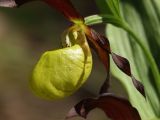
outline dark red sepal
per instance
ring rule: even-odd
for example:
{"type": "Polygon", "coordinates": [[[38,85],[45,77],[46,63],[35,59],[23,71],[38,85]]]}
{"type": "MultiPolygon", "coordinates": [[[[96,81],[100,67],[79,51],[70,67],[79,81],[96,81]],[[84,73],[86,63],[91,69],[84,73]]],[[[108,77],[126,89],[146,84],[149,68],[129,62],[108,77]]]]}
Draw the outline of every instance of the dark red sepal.
{"type": "Polygon", "coordinates": [[[81,17],[74,7],[70,1],[71,0],[43,0],[49,5],[55,8],[60,12],[67,18],[71,21],[78,20],[79,20],[83,21],[82,17],[81,17]]]}
{"type": "Polygon", "coordinates": [[[46,3],[50,6],[57,9],[60,12],[68,19],[73,22],[80,21],[80,22],[84,22],[82,15],[81,17],[80,15],[76,10],[70,1],[71,0],[0,0],[0,6],[5,7],[14,7],[19,6],[27,2],[34,1],[42,1],[46,3]]]}
{"type": "Polygon", "coordinates": [[[96,99],[88,98],[81,101],[72,108],[67,115],[66,118],[67,119],[77,116],[82,116],[80,117],[86,118],[89,112],[96,108],[98,108],[104,111],[107,116],[113,120],[141,120],[140,116],[137,110],[133,107],[132,106],[129,101],[123,98],[115,96],[115,95],[107,93],[108,94],[103,94],[97,98],[96,99]]]}

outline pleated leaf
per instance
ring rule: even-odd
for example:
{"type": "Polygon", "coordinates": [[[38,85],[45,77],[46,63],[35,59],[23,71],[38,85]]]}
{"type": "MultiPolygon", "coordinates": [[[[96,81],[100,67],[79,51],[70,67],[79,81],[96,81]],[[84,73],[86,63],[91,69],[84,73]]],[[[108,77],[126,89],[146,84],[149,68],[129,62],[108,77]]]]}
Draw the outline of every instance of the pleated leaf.
{"type": "MultiPolygon", "coordinates": [[[[130,36],[124,31],[118,28],[111,26],[111,25],[107,27],[107,34],[109,37],[110,43],[113,51],[129,59],[132,70],[133,75],[134,74],[138,80],[141,80],[145,87],[146,93],[150,102],[145,101],[143,97],[136,92],[133,87],[129,82],[128,79],[130,79],[123,74],[122,75],[118,69],[112,64],[111,70],[114,75],[115,76],[123,83],[127,90],[130,100],[135,107],[136,105],[136,107],[140,113],[140,114],[144,120],[147,119],[151,119],[157,116],[158,115],[158,111],[160,107],[160,104],[155,91],[150,81],[149,72],[149,66],[145,57],[145,56],[141,50],[141,48],[131,39],[134,39],[130,36]],[[147,109],[148,111],[145,110],[147,109]]],[[[124,15],[128,21],[132,26],[137,34],[138,35],[143,39],[141,40],[147,40],[147,38],[145,34],[144,29],[142,25],[142,21],[140,20],[139,16],[134,9],[130,6],[126,4],[124,6],[123,4],[124,15]]],[[[145,44],[148,49],[148,45],[149,46],[147,41],[142,41],[144,45],[145,44]]],[[[134,83],[134,78],[133,81],[134,83]]]]}
{"type": "Polygon", "coordinates": [[[120,12],[119,8],[120,10],[119,5],[119,0],[96,0],[96,3],[100,6],[102,6],[100,8],[101,12],[107,14],[105,13],[115,16],[120,16],[120,12]]]}

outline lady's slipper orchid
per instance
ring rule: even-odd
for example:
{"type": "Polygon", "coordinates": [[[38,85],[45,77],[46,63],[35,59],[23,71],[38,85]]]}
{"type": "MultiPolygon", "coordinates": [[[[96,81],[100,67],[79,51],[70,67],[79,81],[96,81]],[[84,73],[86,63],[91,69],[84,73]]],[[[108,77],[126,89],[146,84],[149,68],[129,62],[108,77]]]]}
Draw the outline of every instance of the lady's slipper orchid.
{"type": "MultiPolygon", "coordinates": [[[[73,26],[68,29],[68,30],[64,32],[64,36],[62,44],[65,48],[53,51],[49,51],[43,54],[36,66],[33,72],[33,78],[31,81],[31,86],[34,92],[38,95],[44,98],[49,99],[56,99],[71,95],[74,92],[85,82],[89,75],[91,71],[92,65],[92,59],[90,51],[89,45],[96,51],[105,67],[106,67],[107,75],[106,81],[105,81],[100,90],[100,94],[98,98],[93,99],[91,98],[85,99],[81,101],[68,113],[67,118],[70,118],[77,115],[84,117],[86,117],[91,110],[95,108],[100,108],[105,112],[107,116],[114,120],[139,120],[141,119],[137,111],[127,100],[123,98],[117,97],[110,93],[108,93],[109,82],[110,76],[110,54],[113,60],[119,69],[125,73],[126,75],[130,76],[136,89],[144,96],[145,96],[143,85],[138,81],[134,77],[131,72],[129,61],[125,58],[118,55],[113,52],[110,47],[109,40],[105,37],[101,35],[94,30],[88,26],[84,24],[83,17],[80,16],[73,6],[69,0],[42,0],[46,3],[55,8],[59,11],[68,19],[73,22],[73,26]]],[[[19,5],[32,0],[14,0],[19,5]]],[[[8,6],[4,2],[3,1],[3,6],[8,6]]]]}

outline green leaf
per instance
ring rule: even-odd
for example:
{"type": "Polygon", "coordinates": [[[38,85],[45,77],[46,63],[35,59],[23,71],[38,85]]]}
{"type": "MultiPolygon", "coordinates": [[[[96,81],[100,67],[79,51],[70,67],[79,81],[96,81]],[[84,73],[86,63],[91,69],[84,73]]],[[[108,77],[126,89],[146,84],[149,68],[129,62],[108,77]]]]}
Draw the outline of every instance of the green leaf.
{"type": "Polygon", "coordinates": [[[99,7],[101,11],[101,13],[104,13],[107,14],[105,13],[119,17],[122,17],[120,15],[119,0],[96,0],[96,2],[99,7]]]}
{"type": "MultiPolygon", "coordinates": [[[[132,70],[134,75],[140,79],[138,80],[142,80],[143,84],[144,84],[147,95],[150,102],[150,105],[147,101],[143,101],[141,97],[137,93],[129,83],[126,83],[130,80],[127,81],[128,78],[122,74],[117,70],[115,66],[111,67],[112,69],[112,73],[123,83],[127,90],[129,95],[129,97],[133,105],[137,106],[136,107],[139,111],[143,119],[150,119],[154,117],[155,116],[159,116],[160,104],[159,99],[156,93],[155,89],[150,80],[151,78],[149,77],[150,69],[146,57],[139,46],[135,42],[131,36],[130,36],[125,32],[120,29],[116,28],[112,26],[108,26],[107,29],[107,34],[109,38],[112,50],[128,58],[131,63],[132,70]],[[146,111],[146,109],[150,111],[148,114],[146,111]]],[[[125,17],[127,21],[132,27],[136,33],[143,41],[141,41],[146,48],[149,49],[149,45],[148,43],[146,34],[141,20],[139,15],[137,13],[134,8],[126,4],[124,5],[123,3],[123,7],[124,17],[125,17]]]]}
{"type": "MultiPolygon", "coordinates": [[[[130,78],[124,74],[114,65],[113,61],[112,60],[111,66],[111,70],[113,75],[120,80],[120,81],[124,86],[125,87],[128,94],[129,98],[131,102],[138,110],[141,116],[144,120],[148,118],[152,118],[155,117],[151,107],[150,106],[146,101],[143,96],[138,93],[130,80],[130,78]],[[147,112],[146,110],[147,108],[147,112]]],[[[130,45],[134,45],[127,40],[129,39],[127,33],[122,30],[115,27],[109,25],[108,28],[108,38],[109,36],[111,46],[113,51],[119,54],[120,54],[125,57],[128,58],[131,64],[132,71],[135,77],[136,75],[137,79],[140,79],[137,72],[135,72],[136,69],[134,65],[134,59],[132,54],[133,54],[131,50],[130,45]],[[121,45],[124,44],[126,45],[121,45]]],[[[141,68],[146,66],[143,66],[144,62],[141,66],[141,68]]],[[[145,77],[146,74],[142,75],[145,77]]],[[[145,71],[144,69],[143,71],[145,71]]]]}
{"type": "MultiPolygon", "coordinates": [[[[160,63],[159,61],[160,57],[159,53],[160,49],[160,28],[159,30],[160,26],[160,1],[158,0],[138,0],[140,1],[135,0],[131,0],[131,2],[130,2],[134,7],[140,16],[140,17],[142,21],[142,23],[145,29],[146,36],[148,39],[148,43],[150,44],[148,44],[151,49],[151,51],[156,61],[159,68],[160,70],[160,63]]],[[[124,0],[127,1],[129,0],[124,0]]]]}
{"type": "Polygon", "coordinates": [[[153,120],[160,120],[159,118],[153,118],[155,119],[150,119],[153,120]]]}

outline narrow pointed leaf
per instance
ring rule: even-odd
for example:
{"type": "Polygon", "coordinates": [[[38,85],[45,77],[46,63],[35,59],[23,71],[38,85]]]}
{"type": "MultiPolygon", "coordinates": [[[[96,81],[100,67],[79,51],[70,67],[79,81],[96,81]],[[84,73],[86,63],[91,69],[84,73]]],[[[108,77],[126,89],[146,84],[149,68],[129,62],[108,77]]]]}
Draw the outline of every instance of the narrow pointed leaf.
{"type": "Polygon", "coordinates": [[[93,109],[98,108],[104,111],[107,116],[113,120],[141,120],[141,119],[138,112],[137,111],[126,99],[114,96],[113,94],[104,94],[95,99],[90,98],[86,99],[85,99],[81,101],[72,108],[67,115],[67,117],[68,119],[74,117],[78,115],[84,118],[86,118],[89,112],[91,112],[93,109]]]}
{"type": "Polygon", "coordinates": [[[158,0],[141,0],[139,1],[131,0],[131,2],[134,7],[139,14],[141,18],[141,20],[143,23],[145,29],[144,30],[145,34],[146,32],[146,37],[149,39],[147,40],[151,49],[151,51],[154,57],[156,62],[157,62],[158,67],[160,70],[160,63],[159,61],[160,57],[159,53],[160,49],[160,39],[159,41],[160,35],[160,28],[159,30],[160,26],[160,1],[158,0]]]}
{"type": "Polygon", "coordinates": [[[111,15],[120,17],[120,11],[119,4],[119,0],[96,0],[96,2],[99,7],[101,11],[101,12],[106,14],[106,13],[111,15]]]}
{"type": "Polygon", "coordinates": [[[108,0],[107,3],[109,7],[112,12],[112,14],[116,15],[114,16],[119,16],[120,18],[120,13],[119,4],[119,0],[108,0]]]}

